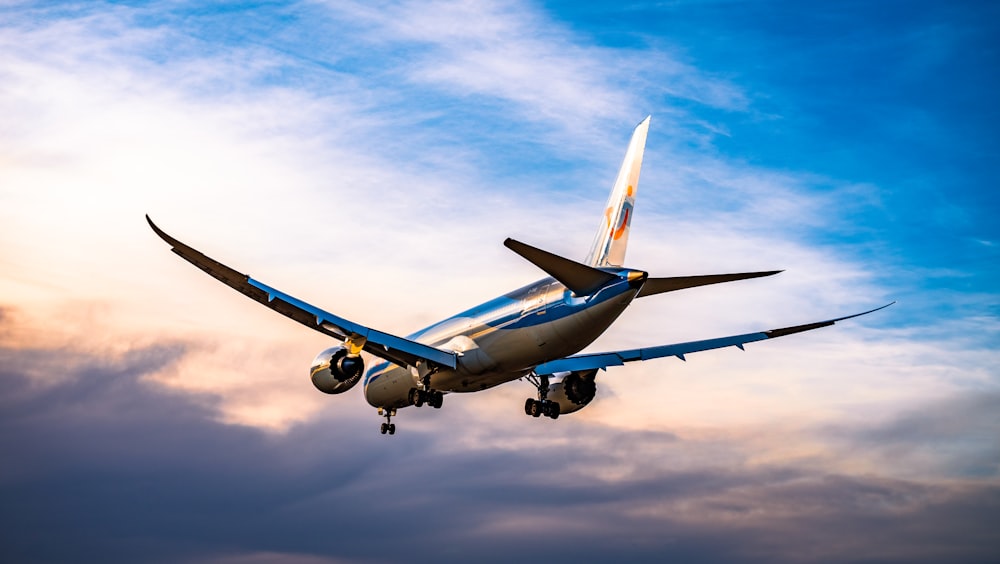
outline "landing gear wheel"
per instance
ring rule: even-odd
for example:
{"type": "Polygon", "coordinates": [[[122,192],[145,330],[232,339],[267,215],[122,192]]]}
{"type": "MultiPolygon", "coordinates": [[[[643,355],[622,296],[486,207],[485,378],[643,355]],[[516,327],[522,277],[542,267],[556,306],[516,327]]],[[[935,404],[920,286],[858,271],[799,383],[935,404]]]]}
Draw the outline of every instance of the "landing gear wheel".
{"type": "Polygon", "coordinates": [[[393,424],[388,424],[388,434],[391,435],[395,435],[396,426],[393,422],[393,424]]]}
{"type": "Polygon", "coordinates": [[[420,408],[425,404],[434,408],[438,409],[442,407],[444,394],[440,391],[428,390],[417,388],[411,388],[408,394],[408,400],[410,404],[420,408]]]}
{"type": "Polygon", "coordinates": [[[547,411],[546,415],[554,420],[558,419],[561,410],[559,402],[550,401],[547,405],[547,411]]]}
{"type": "Polygon", "coordinates": [[[536,387],[538,391],[538,399],[528,398],[525,403],[525,413],[530,416],[538,418],[543,415],[552,419],[556,419],[560,416],[561,406],[556,402],[552,401],[547,398],[549,391],[549,375],[544,374],[538,375],[532,373],[527,376],[528,381],[536,387]]]}
{"type": "Polygon", "coordinates": [[[389,428],[389,424],[385,423],[382,423],[380,429],[380,433],[384,435],[388,432],[389,428]]]}
{"type": "Polygon", "coordinates": [[[530,413],[531,416],[537,418],[541,416],[544,408],[544,404],[540,401],[533,401],[531,406],[530,413]]]}

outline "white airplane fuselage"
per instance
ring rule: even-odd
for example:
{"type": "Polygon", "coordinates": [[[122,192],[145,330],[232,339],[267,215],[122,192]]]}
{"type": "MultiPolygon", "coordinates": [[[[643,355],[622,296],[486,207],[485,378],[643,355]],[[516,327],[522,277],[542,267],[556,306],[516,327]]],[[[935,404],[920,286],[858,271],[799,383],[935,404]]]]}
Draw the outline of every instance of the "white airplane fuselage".
{"type": "MultiPolygon", "coordinates": [[[[431,388],[443,392],[472,392],[482,390],[523,377],[541,363],[575,354],[590,344],[614,322],[635,297],[646,273],[625,269],[616,269],[621,277],[620,281],[590,296],[576,297],[565,286],[551,278],[543,279],[432,325],[407,337],[424,344],[461,353],[457,370],[446,369],[433,372],[430,377],[431,388]]],[[[371,406],[386,408],[399,408],[411,405],[409,391],[421,385],[422,375],[418,370],[380,361],[368,370],[364,379],[364,396],[371,406]]],[[[331,351],[325,350],[316,357],[316,366],[329,361],[331,351]]]]}

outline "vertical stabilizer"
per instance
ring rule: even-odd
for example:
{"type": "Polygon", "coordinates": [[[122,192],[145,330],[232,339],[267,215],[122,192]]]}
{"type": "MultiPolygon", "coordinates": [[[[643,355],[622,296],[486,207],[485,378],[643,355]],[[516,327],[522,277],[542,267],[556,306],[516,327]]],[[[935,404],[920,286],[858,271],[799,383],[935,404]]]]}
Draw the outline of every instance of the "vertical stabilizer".
{"type": "Polygon", "coordinates": [[[623,266],[637,187],[650,118],[649,116],[636,126],[619,172],[608,201],[590,252],[585,262],[593,267],[614,266],[623,266]]]}

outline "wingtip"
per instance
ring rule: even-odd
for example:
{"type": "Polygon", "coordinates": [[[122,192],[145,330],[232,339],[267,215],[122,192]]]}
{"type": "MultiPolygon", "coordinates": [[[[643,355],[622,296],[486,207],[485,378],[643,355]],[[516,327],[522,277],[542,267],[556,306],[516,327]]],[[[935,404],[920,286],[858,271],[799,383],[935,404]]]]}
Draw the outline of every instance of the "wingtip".
{"type": "Polygon", "coordinates": [[[887,308],[897,303],[897,302],[898,301],[894,300],[893,301],[874,310],[872,311],[876,311],[887,308]]]}
{"type": "Polygon", "coordinates": [[[157,226],[152,220],[149,215],[150,214],[145,214],[145,217],[149,225],[154,232],[162,239],[174,248],[180,243],[178,241],[170,236],[157,226]]]}
{"type": "Polygon", "coordinates": [[[161,229],[155,224],[151,218],[148,213],[144,215],[148,224],[152,230],[162,237],[163,233],[161,229]]]}
{"type": "Polygon", "coordinates": [[[888,304],[863,312],[838,318],[818,322],[766,331],[764,333],[769,338],[775,338],[783,336],[807,331],[833,325],[839,322],[863,316],[886,308],[897,302],[894,301],[888,304]]]}
{"type": "Polygon", "coordinates": [[[862,316],[870,314],[887,308],[891,306],[897,302],[892,300],[892,302],[876,308],[867,311],[844,317],[833,320],[833,322],[837,322],[862,316]]]}

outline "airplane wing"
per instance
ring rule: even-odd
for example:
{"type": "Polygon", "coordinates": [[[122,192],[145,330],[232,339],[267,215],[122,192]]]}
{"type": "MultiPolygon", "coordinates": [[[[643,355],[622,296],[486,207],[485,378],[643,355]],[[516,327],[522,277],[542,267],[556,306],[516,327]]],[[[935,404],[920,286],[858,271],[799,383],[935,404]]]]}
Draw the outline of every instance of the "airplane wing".
{"type": "Polygon", "coordinates": [[[626,362],[639,361],[671,356],[684,360],[686,354],[732,346],[744,349],[743,344],[794,334],[833,325],[837,322],[872,313],[890,306],[894,302],[865,312],[829,320],[760,332],[689,342],[602,353],[581,354],[552,361],[536,366],[534,372],[542,375],[560,372],[605,369],[610,366],[622,365],[626,362]]]}
{"type": "Polygon", "coordinates": [[[218,280],[265,306],[312,329],[342,341],[350,339],[355,343],[363,343],[362,350],[402,366],[415,366],[421,362],[454,369],[457,365],[457,357],[454,352],[441,350],[421,343],[372,329],[327,312],[264,284],[223,264],[180,242],[158,228],[147,215],[146,219],[154,232],[172,247],[172,251],[218,280]]]}

